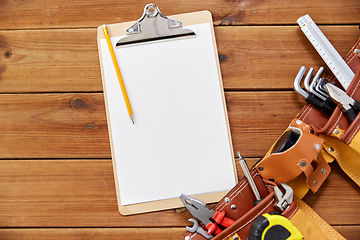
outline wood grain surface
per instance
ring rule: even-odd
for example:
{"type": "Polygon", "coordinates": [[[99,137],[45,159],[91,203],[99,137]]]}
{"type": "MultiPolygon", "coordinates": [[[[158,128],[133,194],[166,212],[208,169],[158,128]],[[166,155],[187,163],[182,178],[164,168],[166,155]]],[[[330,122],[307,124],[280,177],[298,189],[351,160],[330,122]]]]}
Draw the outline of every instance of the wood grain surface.
{"type": "MultiPolygon", "coordinates": [[[[0,200],[0,239],[180,239],[191,216],[187,211],[180,214],[170,210],[124,217],[119,214],[117,206],[96,38],[96,27],[101,25],[136,20],[142,15],[146,1],[122,1],[106,0],[100,1],[6,0],[0,2],[0,200]]],[[[304,99],[292,90],[293,81],[301,66],[319,68],[325,64],[296,24],[296,20],[302,15],[309,14],[332,43],[341,56],[345,56],[360,36],[360,2],[356,0],[337,1],[333,0],[274,1],[254,0],[229,1],[221,0],[197,1],[155,1],[164,14],[171,15],[195,11],[208,10],[212,13],[233,143],[235,151],[241,151],[250,166],[254,165],[265,153],[305,104],[304,99]]],[[[358,239],[360,232],[360,188],[333,162],[331,174],[317,193],[308,193],[303,200],[347,239],[358,239]]],[[[179,163],[174,166],[174,171],[186,171],[186,167],[179,163]]],[[[237,162],[239,180],[244,176],[237,162]]],[[[330,72],[326,67],[324,75],[330,72]]]]}

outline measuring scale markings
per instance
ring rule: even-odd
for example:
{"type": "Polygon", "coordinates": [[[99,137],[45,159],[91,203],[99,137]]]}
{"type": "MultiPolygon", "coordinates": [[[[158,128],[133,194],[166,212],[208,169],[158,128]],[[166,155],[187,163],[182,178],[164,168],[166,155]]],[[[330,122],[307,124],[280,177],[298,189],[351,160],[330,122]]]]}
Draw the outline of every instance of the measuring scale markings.
{"type": "Polygon", "coordinates": [[[325,62],[335,76],[346,90],[351,82],[355,75],[353,72],[336,50],[321,31],[310,17],[308,14],[304,16],[299,18],[297,22],[301,28],[301,29],[305,35],[314,47],[325,62]]]}

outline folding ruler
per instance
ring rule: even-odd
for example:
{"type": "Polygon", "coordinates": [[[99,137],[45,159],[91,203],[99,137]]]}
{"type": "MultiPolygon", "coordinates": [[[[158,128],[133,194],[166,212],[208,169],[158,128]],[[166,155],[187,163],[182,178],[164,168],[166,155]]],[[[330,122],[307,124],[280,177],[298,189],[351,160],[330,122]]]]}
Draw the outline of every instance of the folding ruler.
{"type": "Polygon", "coordinates": [[[354,73],[339,54],[336,50],[317,26],[308,14],[307,15],[300,17],[297,22],[303,32],[314,47],[330,69],[335,76],[344,88],[346,90],[351,82],[355,75],[354,73]]]}

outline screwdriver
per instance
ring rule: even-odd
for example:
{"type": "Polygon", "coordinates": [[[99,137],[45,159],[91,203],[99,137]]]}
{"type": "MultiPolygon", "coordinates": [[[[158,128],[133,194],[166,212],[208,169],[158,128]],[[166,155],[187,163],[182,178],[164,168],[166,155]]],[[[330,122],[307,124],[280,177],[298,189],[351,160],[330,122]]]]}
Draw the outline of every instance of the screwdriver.
{"type": "Polygon", "coordinates": [[[242,156],[241,155],[239,151],[238,150],[239,162],[241,167],[244,173],[245,177],[246,177],[251,188],[254,194],[256,199],[254,203],[254,207],[255,206],[262,201],[263,198],[261,198],[259,192],[253,179],[248,169],[246,162],[242,156]]]}

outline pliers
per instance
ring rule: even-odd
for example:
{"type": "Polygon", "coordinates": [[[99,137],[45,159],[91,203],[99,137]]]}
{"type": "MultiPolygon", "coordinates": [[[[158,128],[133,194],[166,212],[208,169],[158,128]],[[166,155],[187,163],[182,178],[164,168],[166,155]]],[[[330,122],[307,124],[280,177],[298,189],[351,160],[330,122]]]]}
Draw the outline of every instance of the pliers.
{"type": "Polygon", "coordinates": [[[232,225],[235,221],[229,218],[225,217],[225,212],[223,211],[221,212],[213,210],[209,208],[201,201],[195,198],[188,196],[184,194],[181,194],[180,198],[184,205],[191,214],[205,225],[205,227],[207,230],[207,234],[210,235],[212,234],[217,235],[223,231],[219,226],[220,225],[224,227],[228,227],[232,225]]]}
{"type": "Polygon", "coordinates": [[[327,84],[326,83],[325,88],[329,95],[333,100],[336,103],[340,106],[340,108],[350,124],[353,122],[360,110],[360,103],[347,95],[344,91],[337,87],[332,84],[327,84]]]}

